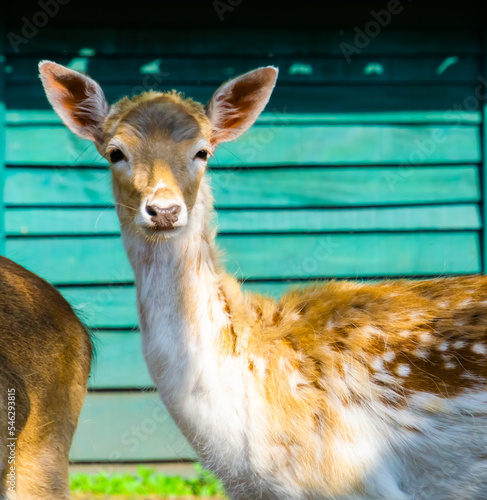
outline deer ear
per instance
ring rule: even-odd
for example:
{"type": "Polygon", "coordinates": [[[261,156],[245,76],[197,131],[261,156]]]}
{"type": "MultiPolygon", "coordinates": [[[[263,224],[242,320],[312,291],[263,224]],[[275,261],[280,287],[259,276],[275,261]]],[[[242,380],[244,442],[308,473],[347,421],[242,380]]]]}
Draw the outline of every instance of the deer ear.
{"type": "Polygon", "coordinates": [[[39,65],[40,76],[49,102],[67,127],[80,137],[91,140],[97,144],[102,143],[102,125],[109,111],[109,106],[99,85],[92,79],[80,73],[50,61],[41,61],[39,65]]]}
{"type": "Polygon", "coordinates": [[[249,129],[266,106],[276,82],[278,72],[277,68],[270,66],[249,72],[225,83],[217,90],[204,109],[212,125],[212,142],[215,146],[220,143],[234,140],[244,132],[249,129]]]}

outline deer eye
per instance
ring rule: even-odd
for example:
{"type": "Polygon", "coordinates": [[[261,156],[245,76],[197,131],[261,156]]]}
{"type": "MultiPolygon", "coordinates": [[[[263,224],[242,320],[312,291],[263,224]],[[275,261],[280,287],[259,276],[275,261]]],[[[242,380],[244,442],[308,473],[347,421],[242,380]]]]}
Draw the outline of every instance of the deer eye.
{"type": "Polygon", "coordinates": [[[203,160],[207,160],[208,156],[208,151],[204,150],[199,150],[201,151],[198,151],[195,157],[203,160]]]}
{"type": "Polygon", "coordinates": [[[125,159],[125,155],[123,153],[120,149],[112,149],[109,154],[110,160],[112,163],[116,163],[125,159]]]}

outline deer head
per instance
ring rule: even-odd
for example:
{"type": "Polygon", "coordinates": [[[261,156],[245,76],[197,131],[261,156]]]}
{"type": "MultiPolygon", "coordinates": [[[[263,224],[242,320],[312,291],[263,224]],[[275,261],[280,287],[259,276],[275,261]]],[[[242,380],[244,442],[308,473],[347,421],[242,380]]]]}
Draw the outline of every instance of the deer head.
{"type": "Polygon", "coordinates": [[[80,137],[91,140],[100,154],[109,161],[113,177],[114,192],[118,214],[124,229],[153,240],[168,239],[185,229],[198,195],[201,180],[207,165],[207,161],[220,143],[236,139],[252,125],[267,103],[277,78],[277,69],[273,67],[260,68],[224,83],[215,93],[206,106],[189,99],[174,91],[166,93],[150,91],[131,98],[125,97],[110,108],[100,86],[89,77],[52,62],[42,61],[39,66],[41,79],[49,101],[66,126],[80,137]]]}

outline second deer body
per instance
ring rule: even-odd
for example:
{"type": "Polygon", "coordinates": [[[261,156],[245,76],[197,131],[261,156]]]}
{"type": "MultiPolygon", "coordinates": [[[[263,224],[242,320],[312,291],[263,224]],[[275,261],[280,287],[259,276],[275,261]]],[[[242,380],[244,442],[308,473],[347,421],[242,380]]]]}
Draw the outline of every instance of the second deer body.
{"type": "Polygon", "coordinates": [[[481,276],[427,281],[386,282],[376,285],[334,282],[288,293],[278,301],[243,292],[236,280],[224,272],[219,263],[211,226],[212,200],[205,172],[207,158],[221,142],[232,140],[249,128],[266,104],[278,75],[274,68],[261,68],[222,85],[205,108],[175,93],[146,93],[108,107],[100,87],[90,78],[50,62],[41,64],[41,75],[50,102],[67,125],[80,136],[91,140],[111,164],[115,197],[125,247],[135,274],[138,308],[144,353],[153,379],[167,408],[205,464],[222,479],[230,496],[236,499],[368,499],[407,500],[485,499],[487,494],[487,279],[481,276]]]}

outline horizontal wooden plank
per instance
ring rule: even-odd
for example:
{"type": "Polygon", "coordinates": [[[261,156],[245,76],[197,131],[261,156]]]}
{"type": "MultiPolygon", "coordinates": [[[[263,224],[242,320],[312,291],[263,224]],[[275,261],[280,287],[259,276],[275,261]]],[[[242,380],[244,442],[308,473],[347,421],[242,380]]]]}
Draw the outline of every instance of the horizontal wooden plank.
{"type": "MultiPolygon", "coordinates": [[[[479,207],[473,204],[457,205],[363,208],[315,209],[283,209],[265,210],[261,209],[227,210],[218,211],[217,218],[219,233],[298,232],[388,231],[443,230],[481,229],[482,225],[479,207]]],[[[119,222],[114,209],[80,208],[7,208],[5,212],[5,229],[7,236],[44,235],[120,234],[119,222]]]]}
{"type": "MultiPolygon", "coordinates": [[[[415,168],[406,167],[309,168],[301,167],[294,169],[252,169],[232,171],[214,170],[210,173],[216,204],[218,208],[257,207],[314,207],[411,204],[457,202],[476,202],[481,199],[478,166],[467,166],[443,167],[439,166],[415,168]]],[[[78,168],[74,169],[8,168],[6,172],[4,201],[7,205],[24,206],[88,206],[92,205],[109,206],[113,204],[109,171],[78,168]]]]}
{"type": "Polygon", "coordinates": [[[8,236],[33,235],[47,235],[114,234],[120,234],[120,226],[114,208],[6,208],[5,213],[5,231],[8,236]]]}
{"type": "MultiPolygon", "coordinates": [[[[136,293],[133,285],[120,286],[108,285],[106,286],[79,286],[59,287],[60,291],[75,309],[77,314],[88,327],[98,329],[133,329],[138,327],[138,321],[136,307],[136,293]]],[[[243,289],[251,292],[258,293],[278,298],[283,293],[293,286],[302,286],[303,282],[295,282],[291,280],[271,282],[261,281],[255,282],[249,281],[243,283],[243,289]]]]}
{"type": "MultiPolygon", "coordinates": [[[[377,123],[388,124],[439,124],[443,125],[451,123],[458,124],[480,124],[483,118],[479,111],[456,110],[440,111],[418,111],[357,113],[335,113],[331,114],[321,113],[279,113],[265,112],[258,118],[256,123],[272,125],[293,124],[299,125],[304,124],[373,124],[377,123]]],[[[19,110],[6,111],[6,120],[7,126],[62,124],[61,120],[55,112],[50,110],[19,110]]]]}
{"type": "MultiPolygon", "coordinates": [[[[61,57],[67,54],[76,57],[88,56],[92,54],[117,56],[134,54],[162,56],[171,55],[254,55],[270,54],[279,55],[343,55],[341,42],[353,44],[357,32],[352,29],[271,29],[267,26],[249,36],[249,31],[245,28],[219,26],[219,28],[182,30],[148,28],[141,30],[122,28],[102,28],[90,26],[90,36],[88,41],[86,35],[86,28],[63,28],[59,26],[50,26],[47,33],[42,30],[37,34],[35,43],[22,44],[17,48],[21,55],[35,54],[39,57],[61,57]]],[[[480,54],[483,47],[482,33],[469,29],[448,29],[428,26],[428,29],[394,29],[384,30],[356,56],[368,57],[372,55],[389,54],[443,54],[448,56],[459,54],[480,54]]],[[[9,57],[17,53],[10,44],[6,44],[6,52],[9,57]]]]}
{"type": "MultiPolygon", "coordinates": [[[[480,273],[479,233],[465,231],[457,233],[409,233],[302,235],[223,235],[218,238],[219,245],[227,256],[226,266],[230,272],[241,278],[263,279],[333,277],[368,277],[394,275],[430,275],[454,273],[480,273]]],[[[67,238],[8,239],[6,243],[6,256],[56,284],[133,282],[133,275],[119,238],[115,237],[67,238]]]]}
{"type": "Polygon", "coordinates": [[[482,227],[480,212],[478,205],[443,205],[445,206],[360,208],[356,209],[351,208],[306,210],[302,209],[290,210],[223,210],[218,212],[218,227],[220,233],[265,232],[338,232],[435,230],[478,229],[482,227]]]}
{"type": "Polygon", "coordinates": [[[110,462],[191,459],[196,459],[196,454],[182,435],[155,392],[128,393],[118,392],[116,393],[92,393],[87,395],[80,417],[70,454],[70,460],[78,462],[103,461],[110,462]]]}
{"type": "Polygon", "coordinates": [[[93,364],[89,381],[89,388],[96,389],[117,389],[152,388],[154,385],[148,371],[142,352],[141,332],[112,332],[96,332],[92,334],[95,351],[95,360],[93,364]]]}
{"type": "Polygon", "coordinates": [[[60,290],[64,297],[69,301],[84,324],[92,328],[100,329],[107,328],[117,328],[132,329],[138,327],[138,321],[136,307],[136,293],[134,285],[120,286],[109,286],[83,287],[61,287],[60,290]]]}
{"type": "MultiPolygon", "coordinates": [[[[361,112],[383,112],[421,110],[426,111],[450,111],[453,105],[463,108],[472,106],[471,100],[478,88],[482,89],[482,84],[477,80],[466,84],[456,84],[448,85],[415,83],[395,85],[377,85],[335,84],[308,86],[305,92],[299,92],[295,84],[278,84],[274,90],[266,109],[286,113],[332,113],[361,112]]],[[[8,109],[51,109],[39,82],[33,83],[24,83],[6,84],[6,105],[8,109]]],[[[112,103],[127,95],[132,95],[151,89],[162,91],[170,90],[175,86],[146,80],[142,77],[139,85],[124,84],[105,84],[103,90],[108,102],[112,103]]],[[[203,103],[210,99],[216,89],[216,85],[178,85],[177,90],[203,103]]]]}
{"type": "MultiPolygon", "coordinates": [[[[220,146],[211,165],[218,167],[342,164],[416,164],[478,162],[481,158],[478,126],[401,126],[397,125],[385,126],[292,125],[272,126],[263,124],[252,128],[240,140],[220,146]]],[[[27,126],[7,128],[7,140],[6,163],[12,165],[107,165],[106,160],[99,156],[94,147],[89,142],[76,138],[67,128],[52,126],[27,126]]]]}
{"type": "MultiPolygon", "coordinates": [[[[273,65],[279,68],[279,83],[324,84],[335,82],[346,83],[364,83],[368,84],[425,82],[444,83],[468,83],[476,80],[481,71],[481,58],[468,55],[461,55],[447,58],[443,56],[405,57],[378,57],[373,60],[358,58],[351,59],[332,57],[312,57],[306,56],[286,57],[278,56],[250,57],[237,59],[233,57],[157,57],[150,56],[138,57],[95,57],[80,58],[62,57],[56,58],[56,62],[86,72],[103,86],[109,83],[122,83],[143,88],[144,83],[178,87],[182,85],[205,84],[217,85],[230,78],[262,66],[273,65]]],[[[38,57],[17,56],[9,58],[5,81],[9,84],[25,82],[38,82],[38,57]]]]}

